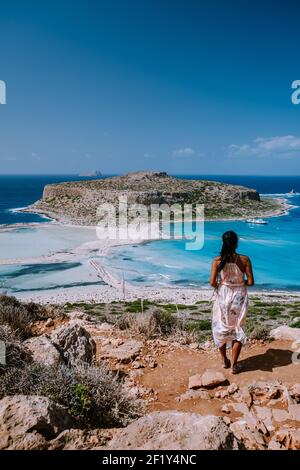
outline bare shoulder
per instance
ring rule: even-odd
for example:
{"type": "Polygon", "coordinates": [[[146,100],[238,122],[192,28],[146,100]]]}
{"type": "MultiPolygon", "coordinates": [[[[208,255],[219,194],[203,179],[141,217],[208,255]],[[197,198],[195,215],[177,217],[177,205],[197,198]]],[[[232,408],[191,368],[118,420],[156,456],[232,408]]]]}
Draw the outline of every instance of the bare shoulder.
{"type": "Polygon", "coordinates": [[[221,256],[216,256],[213,260],[213,262],[217,264],[221,262],[221,256]]]}
{"type": "Polygon", "coordinates": [[[240,254],[239,255],[239,256],[243,264],[245,265],[249,263],[251,263],[250,257],[246,255],[240,254]]]}

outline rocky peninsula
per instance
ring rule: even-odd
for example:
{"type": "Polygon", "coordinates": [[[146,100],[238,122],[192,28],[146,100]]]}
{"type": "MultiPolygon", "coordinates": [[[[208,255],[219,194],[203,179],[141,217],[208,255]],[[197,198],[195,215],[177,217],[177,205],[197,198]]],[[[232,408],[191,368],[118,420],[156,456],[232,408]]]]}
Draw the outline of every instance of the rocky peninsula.
{"type": "Polygon", "coordinates": [[[23,210],[27,212],[41,213],[62,222],[80,225],[97,225],[97,209],[101,203],[110,203],[117,206],[120,196],[126,196],[129,204],[143,204],[150,208],[151,204],[205,204],[205,217],[212,220],[223,219],[235,219],[253,217],[263,217],[282,214],[286,209],[286,205],[278,199],[262,198],[255,189],[213,181],[186,179],[181,179],[171,176],[164,172],[151,172],[146,171],[131,173],[114,177],[82,181],[69,182],[57,184],[46,185],[41,199],[23,210]]]}

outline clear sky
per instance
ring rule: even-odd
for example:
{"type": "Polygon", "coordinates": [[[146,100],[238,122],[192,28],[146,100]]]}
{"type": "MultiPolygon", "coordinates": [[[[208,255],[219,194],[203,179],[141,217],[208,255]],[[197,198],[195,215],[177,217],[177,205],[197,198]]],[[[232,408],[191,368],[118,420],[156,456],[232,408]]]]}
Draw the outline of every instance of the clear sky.
{"type": "Polygon", "coordinates": [[[291,82],[300,78],[300,2],[296,0],[277,1],[235,0],[198,1],[186,0],[69,0],[19,1],[0,1],[0,79],[7,83],[7,105],[0,105],[0,173],[76,173],[97,169],[107,174],[146,169],[165,170],[171,173],[185,174],[300,174],[300,107],[291,103],[291,82]]]}

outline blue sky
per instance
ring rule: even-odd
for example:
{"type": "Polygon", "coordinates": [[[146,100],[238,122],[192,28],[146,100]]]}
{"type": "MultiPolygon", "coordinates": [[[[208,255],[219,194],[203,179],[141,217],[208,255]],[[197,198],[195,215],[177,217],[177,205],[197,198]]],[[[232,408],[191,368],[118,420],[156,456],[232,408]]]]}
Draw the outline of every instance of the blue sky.
{"type": "Polygon", "coordinates": [[[145,169],[157,169],[179,174],[300,174],[300,107],[291,103],[291,82],[300,78],[299,44],[300,36],[299,19],[300,3],[294,0],[265,2],[241,0],[212,1],[170,0],[26,1],[0,2],[0,79],[7,83],[7,105],[0,105],[0,173],[76,173],[97,169],[105,173],[116,173],[145,169]]]}

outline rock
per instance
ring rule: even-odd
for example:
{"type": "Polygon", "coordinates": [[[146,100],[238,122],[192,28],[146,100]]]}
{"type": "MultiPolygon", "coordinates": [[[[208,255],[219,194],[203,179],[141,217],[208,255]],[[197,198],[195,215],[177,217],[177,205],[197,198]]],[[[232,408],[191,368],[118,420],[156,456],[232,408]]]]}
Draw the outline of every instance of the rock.
{"type": "Polygon", "coordinates": [[[259,406],[254,406],[254,409],[258,419],[264,423],[268,431],[271,432],[275,429],[272,423],[272,411],[270,408],[259,406]]]}
{"type": "Polygon", "coordinates": [[[208,369],[201,375],[202,374],[197,374],[189,378],[189,388],[191,389],[195,389],[203,387],[206,388],[212,388],[221,384],[225,383],[227,380],[225,376],[220,372],[213,369],[208,369]]]}
{"type": "Polygon", "coordinates": [[[262,450],[266,448],[266,441],[264,437],[260,432],[255,429],[244,420],[239,420],[231,423],[230,428],[238,440],[242,441],[246,448],[250,450],[262,450]]]}
{"type": "Polygon", "coordinates": [[[286,428],[288,429],[281,429],[275,433],[271,440],[269,445],[276,446],[274,445],[278,444],[282,447],[279,447],[288,450],[300,450],[300,429],[290,428],[286,428]]]}
{"type": "Polygon", "coordinates": [[[109,443],[106,450],[119,449],[125,450],[132,449],[138,450],[142,449],[146,450],[202,450],[237,449],[239,444],[226,424],[223,419],[215,416],[203,416],[193,413],[187,413],[175,411],[165,411],[161,412],[153,412],[142,417],[132,423],[124,429],[120,430],[109,443]]]}
{"type": "Polygon", "coordinates": [[[30,338],[23,342],[24,347],[31,352],[34,362],[44,365],[49,366],[56,366],[63,361],[62,357],[59,351],[56,347],[51,341],[51,340],[44,335],[39,336],[30,338]]]}
{"type": "Polygon", "coordinates": [[[262,381],[258,381],[254,382],[248,386],[249,393],[251,394],[253,398],[262,401],[273,399],[277,399],[281,398],[282,394],[284,393],[284,389],[280,382],[276,380],[270,382],[262,381]]]}
{"type": "Polygon", "coordinates": [[[216,391],[214,397],[215,395],[215,398],[223,399],[228,397],[229,395],[228,390],[226,389],[224,390],[220,390],[216,391]]]}
{"type": "Polygon", "coordinates": [[[248,407],[246,403],[230,403],[229,405],[232,409],[238,413],[240,413],[244,415],[247,415],[249,411],[248,407]]]}
{"type": "Polygon", "coordinates": [[[283,447],[279,442],[274,439],[271,439],[269,442],[268,446],[268,450],[282,450],[283,448],[283,447]]]}
{"type": "Polygon", "coordinates": [[[133,369],[137,369],[144,368],[145,367],[143,363],[140,361],[135,361],[132,363],[132,367],[133,369]]]}
{"type": "Polygon", "coordinates": [[[277,422],[282,422],[286,421],[290,419],[289,413],[285,410],[279,409],[275,409],[275,407],[272,411],[274,420],[277,422]]]}
{"type": "Polygon", "coordinates": [[[42,440],[39,436],[26,436],[27,433],[32,433],[36,432],[46,439],[50,439],[54,437],[63,430],[69,427],[73,424],[73,420],[64,408],[45,397],[37,396],[13,395],[15,396],[7,396],[0,400],[0,428],[1,444],[0,448],[14,448],[14,445],[23,446],[36,448],[42,440]],[[1,437],[4,436],[4,441],[1,437]]]}
{"type": "Polygon", "coordinates": [[[138,399],[140,398],[144,398],[145,396],[150,394],[153,393],[153,390],[154,389],[143,386],[139,385],[140,386],[133,386],[129,388],[128,387],[128,392],[127,392],[129,397],[138,399]]]}
{"type": "Polygon", "coordinates": [[[239,388],[237,384],[235,383],[230,384],[227,388],[227,390],[228,394],[232,395],[233,394],[239,390],[239,388]]]}
{"type": "Polygon", "coordinates": [[[211,395],[205,390],[189,390],[187,391],[178,397],[176,399],[177,402],[180,402],[188,400],[200,400],[198,399],[204,400],[202,399],[207,400],[211,399],[211,395]]]}
{"type": "Polygon", "coordinates": [[[129,378],[134,380],[140,377],[144,374],[143,370],[139,369],[138,370],[134,369],[129,372],[129,378]]]}
{"type": "Polygon", "coordinates": [[[224,383],[227,381],[226,377],[221,372],[213,370],[214,369],[207,369],[202,376],[202,383],[203,387],[211,388],[224,383]]]}
{"type": "Polygon", "coordinates": [[[201,374],[196,374],[190,377],[189,378],[188,388],[191,389],[197,389],[202,387],[202,378],[201,374]]]}
{"type": "Polygon", "coordinates": [[[89,332],[83,327],[81,323],[75,320],[71,320],[68,324],[62,326],[52,332],[51,339],[57,346],[67,363],[71,364],[75,364],[79,362],[84,362],[90,364],[95,360],[96,345],[89,332]]]}
{"type": "Polygon", "coordinates": [[[239,393],[239,397],[238,398],[240,402],[245,403],[249,407],[247,408],[251,408],[253,402],[253,398],[247,387],[243,387],[240,391],[239,393]]]}
{"type": "Polygon", "coordinates": [[[289,411],[289,415],[291,420],[296,421],[300,421],[300,404],[290,404],[288,409],[289,411]]]}
{"type": "Polygon", "coordinates": [[[291,387],[289,391],[289,395],[297,402],[295,403],[300,403],[300,383],[296,383],[291,387]]]}
{"type": "Polygon", "coordinates": [[[112,358],[124,363],[128,363],[136,358],[140,354],[143,344],[141,341],[134,340],[130,340],[125,342],[121,345],[117,347],[111,348],[106,349],[102,355],[103,358],[112,358]]]}
{"type": "Polygon", "coordinates": [[[48,450],[88,450],[96,448],[103,447],[113,437],[115,430],[111,429],[96,429],[92,430],[84,429],[67,429],[60,434],[54,439],[50,441],[49,445],[48,450]]]}
{"type": "Polygon", "coordinates": [[[230,408],[229,406],[225,404],[225,405],[222,406],[221,410],[223,413],[230,414],[231,412],[230,408]]]}
{"type": "Polygon", "coordinates": [[[197,350],[199,347],[199,343],[195,342],[190,344],[189,343],[189,348],[193,350],[197,350]]]}
{"type": "Polygon", "coordinates": [[[300,341],[300,328],[293,328],[286,325],[282,325],[270,331],[270,337],[274,339],[281,340],[283,340],[300,341]]]}
{"type": "Polygon", "coordinates": [[[40,434],[36,432],[30,432],[20,436],[14,436],[13,438],[9,435],[4,436],[0,436],[0,449],[11,450],[46,450],[48,446],[48,443],[44,437],[40,434]]]}
{"type": "Polygon", "coordinates": [[[54,326],[54,320],[52,318],[48,318],[46,322],[45,323],[45,327],[50,327],[54,326]]]}

